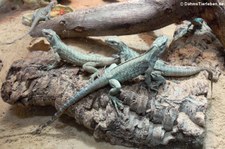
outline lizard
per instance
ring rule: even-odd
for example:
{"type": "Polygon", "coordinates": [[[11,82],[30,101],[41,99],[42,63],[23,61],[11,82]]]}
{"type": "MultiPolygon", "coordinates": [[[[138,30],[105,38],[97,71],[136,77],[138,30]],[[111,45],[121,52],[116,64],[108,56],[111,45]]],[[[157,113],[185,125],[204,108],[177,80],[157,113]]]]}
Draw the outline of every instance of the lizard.
{"type": "MultiPolygon", "coordinates": [[[[157,91],[157,88],[161,85],[165,84],[165,80],[166,81],[164,77],[185,77],[189,76],[194,75],[202,71],[207,71],[209,74],[209,79],[211,79],[211,91],[213,87],[213,81],[217,81],[218,80],[218,76],[214,77],[212,72],[213,71],[208,68],[203,67],[185,66],[175,66],[171,65],[164,61],[160,59],[158,59],[155,64],[152,71],[151,76],[152,80],[156,81],[156,85],[152,86],[151,80],[149,80],[150,82],[147,84],[150,84],[149,88],[155,91],[157,91]]],[[[106,44],[119,51],[120,51],[120,57],[124,59],[124,61],[131,59],[140,55],[140,54],[128,47],[126,44],[119,40],[115,38],[109,38],[105,40],[106,44]]],[[[200,18],[196,18],[196,22],[199,22],[199,24],[201,23],[202,19],[200,18]]]]}
{"type": "Polygon", "coordinates": [[[61,59],[66,61],[67,62],[74,64],[78,66],[82,66],[84,70],[90,73],[94,73],[91,76],[91,81],[93,81],[95,77],[99,76],[99,72],[97,68],[95,67],[102,67],[107,66],[113,63],[118,63],[120,60],[118,58],[112,57],[108,57],[96,54],[90,54],[82,53],[78,51],[72,47],[65,44],[56,33],[56,32],[50,29],[43,29],[42,32],[43,36],[47,39],[51,46],[58,60],[57,62],[56,62],[47,68],[50,69],[54,68],[61,59]]]}
{"type": "Polygon", "coordinates": [[[18,38],[13,40],[13,41],[5,43],[7,44],[11,44],[17,41],[18,40],[20,40],[30,33],[37,25],[39,22],[44,20],[45,21],[49,20],[50,18],[50,13],[52,9],[56,4],[57,2],[55,1],[53,1],[49,3],[46,7],[41,8],[37,10],[36,10],[32,16],[32,23],[30,28],[29,31],[22,36],[18,38]]]}
{"type": "Polygon", "coordinates": [[[192,30],[201,29],[204,22],[205,21],[201,18],[195,18],[191,20],[191,24],[195,27],[192,28],[194,29],[192,30]]]}
{"type": "Polygon", "coordinates": [[[174,36],[174,40],[176,40],[180,38],[181,37],[186,37],[190,35],[195,33],[196,30],[198,30],[202,29],[203,23],[204,25],[204,20],[201,18],[194,18],[191,20],[190,21],[187,26],[183,27],[182,26],[179,30],[175,31],[173,38],[174,36]]]}
{"type": "Polygon", "coordinates": [[[146,73],[145,77],[148,77],[156,60],[158,59],[159,55],[163,53],[163,52],[166,48],[166,44],[168,40],[169,39],[165,36],[159,36],[153,43],[150,49],[145,53],[139,56],[124,62],[125,63],[120,63],[117,67],[115,64],[111,64],[115,66],[110,68],[108,68],[101,77],[98,78],[89,84],[85,86],[79,91],[70,97],[63,105],[54,115],[50,120],[43,124],[38,127],[33,133],[40,133],[42,129],[46,127],[52,123],[62,115],[64,111],[77,102],[86,96],[97,90],[106,86],[109,85],[112,87],[109,91],[109,95],[108,93],[109,98],[113,105],[118,115],[118,106],[122,106],[122,104],[116,96],[119,94],[121,88],[121,84],[120,83],[130,80],[142,74],[146,73]]]}
{"type": "Polygon", "coordinates": [[[117,38],[115,38],[109,37],[111,38],[107,38],[105,41],[105,43],[114,49],[119,51],[119,56],[121,60],[121,62],[125,62],[125,61],[138,56],[141,55],[135,51],[127,46],[126,44],[117,38]]]}

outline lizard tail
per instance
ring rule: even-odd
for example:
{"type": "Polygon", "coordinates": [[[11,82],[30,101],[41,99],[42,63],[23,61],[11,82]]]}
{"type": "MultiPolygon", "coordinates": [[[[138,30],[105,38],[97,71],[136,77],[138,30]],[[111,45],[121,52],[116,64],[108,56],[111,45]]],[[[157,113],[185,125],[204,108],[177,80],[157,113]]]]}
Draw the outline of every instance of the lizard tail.
{"type": "Polygon", "coordinates": [[[12,41],[4,43],[5,44],[11,44],[17,41],[17,40],[21,40],[23,38],[27,35],[29,34],[29,32],[20,37],[16,39],[15,39],[12,41]]]}
{"type": "Polygon", "coordinates": [[[209,76],[208,77],[209,81],[210,79],[211,85],[211,97],[213,93],[213,82],[215,81],[213,73],[214,72],[210,69],[206,68],[205,70],[207,71],[209,76]]]}

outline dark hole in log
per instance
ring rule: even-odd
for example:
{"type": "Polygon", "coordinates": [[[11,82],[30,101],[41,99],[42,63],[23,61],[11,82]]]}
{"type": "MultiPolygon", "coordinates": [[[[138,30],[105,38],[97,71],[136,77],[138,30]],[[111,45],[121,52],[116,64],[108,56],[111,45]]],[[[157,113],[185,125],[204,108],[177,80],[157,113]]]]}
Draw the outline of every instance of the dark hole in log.
{"type": "Polygon", "coordinates": [[[69,0],[57,0],[58,3],[63,5],[67,5],[71,3],[71,1],[69,0]]]}

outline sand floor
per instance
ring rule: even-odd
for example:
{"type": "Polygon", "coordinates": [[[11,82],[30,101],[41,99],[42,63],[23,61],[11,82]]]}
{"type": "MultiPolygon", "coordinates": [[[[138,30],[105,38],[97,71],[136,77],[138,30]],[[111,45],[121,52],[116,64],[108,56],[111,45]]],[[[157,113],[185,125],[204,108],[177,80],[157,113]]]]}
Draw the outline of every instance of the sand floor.
{"type": "MultiPolygon", "coordinates": [[[[51,107],[20,107],[12,106],[3,102],[0,98],[0,149],[11,148],[17,149],[22,148],[62,148],[78,148],[87,149],[92,148],[101,149],[105,148],[112,149],[125,149],[126,147],[111,145],[103,141],[98,141],[93,138],[91,133],[89,132],[83,127],[75,123],[73,119],[66,116],[63,116],[47,129],[46,133],[37,136],[27,135],[19,135],[19,134],[32,131],[40,124],[48,120],[55,111],[55,109],[51,107]]],[[[214,99],[210,100],[207,115],[207,136],[205,140],[205,147],[208,149],[221,149],[225,148],[225,119],[224,121],[225,113],[225,90],[225,77],[223,71],[219,81],[214,86],[214,99]]],[[[11,64],[16,60],[25,58],[28,53],[27,47],[32,39],[30,36],[26,36],[25,38],[11,45],[0,45],[0,58],[3,62],[3,67],[0,73],[0,87],[4,81],[11,64]]],[[[18,11],[5,14],[0,14],[0,42],[6,42],[24,34],[28,29],[30,28],[21,24],[21,16],[29,11],[18,11]]],[[[143,50],[146,50],[149,46],[151,42],[150,36],[146,33],[146,34],[127,36],[121,37],[129,46],[143,50]]],[[[79,9],[104,4],[104,2],[100,0],[85,0],[81,1],[77,0],[73,0],[72,7],[79,9]]],[[[165,34],[172,37],[175,26],[173,25],[157,31],[156,34],[165,34]]]]}

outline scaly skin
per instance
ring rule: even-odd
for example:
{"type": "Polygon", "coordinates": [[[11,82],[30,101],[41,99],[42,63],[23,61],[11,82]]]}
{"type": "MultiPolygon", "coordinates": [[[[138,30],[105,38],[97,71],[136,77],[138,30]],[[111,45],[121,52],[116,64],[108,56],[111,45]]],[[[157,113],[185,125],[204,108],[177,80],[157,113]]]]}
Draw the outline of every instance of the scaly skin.
{"type": "Polygon", "coordinates": [[[119,93],[121,87],[120,83],[130,80],[142,74],[151,70],[159,56],[164,50],[166,46],[166,42],[168,41],[168,38],[164,36],[160,36],[162,37],[159,37],[155,40],[151,49],[144,54],[138,57],[132,59],[120,64],[120,65],[116,66],[109,71],[105,71],[105,72],[101,77],[97,79],[93,82],[89,84],[71,97],[68,100],[55,114],[51,119],[44,124],[39,127],[34,133],[40,133],[43,128],[51,124],[52,123],[62,115],[64,111],[84,97],[97,90],[109,84],[113,87],[109,92],[109,97],[117,110],[118,101],[115,95],[119,93]]]}
{"type": "Polygon", "coordinates": [[[20,40],[30,33],[37,25],[40,21],[45,21],[50,19],[50,13],[52,9],[56,4],[56,3],[57,2],[53,1],[51,2],[45,7],[39,9],[35,11],[32,17],[32,22],[31,27],[28,32],[19,38],[16,39],[10,42],[6,43],[7,44],[11,44],[17,41],[18,40],[20,40]]]}
{"type": "Polygon", "coordinates": [[[211,93],[213,89],[213,81],[217,81],[218,79],[218,77],[213,75],[213,71],[208,68],[201,67],[187,66],[172,66],[161,60],[157,60],[154,66],[154,70],[152,73],[152,79],[158,81],[158,84],[154,86],[156,87],[151,86],[151,88],[157,90],[157,88],[161,85],[165,83],[165,78],[161,76],[178,77],[186,77],[197,74],[198,73],[202,71],[207,71],[209,75],[209,79],[211,80],[211,93]]]}
{"type": "MultiPolygon", "coordinates": [[[[152,79],[148,82],[150,88],[154,90],[158,90],[156,89],[161,85],[165,83],[165,78],[162,76],[173,77],[186,77],[197,74],[198,73],[202,71],[207,71],[209,74],[209,79],[211,79],[211,90],[212,88],[212,81],[216,81],[218,80],[217,76],[213,76],[212,70],[211,70],[208,68],[199,67],[185,66],[174,66],[170,65],[164,61],[160,60],[157,60],[153,68],[153,70],[151,74],[152,79]],[[153,80],[157,81],[156,86],[153,86],[151,82],[151,80],[153,80]]],[[[104,41],[108,44],[108,45],[117,50],[119,50],[120,56],[122,58],[126,61],[135,57],[139,56],[140,54],[129,48],[126,44],[119,40],[115,38],[109,38],[104,41]]],[[[201,25],[203,22],[204,21],[200,18],[196,18],[192,21],[196,23],[196,27],[198,25],[201,25]]]]}
{"type": "Polygon", "coordinates": [[[210,75],[211,78],[212,76],[212,71],[210,69],[201,67],[187,66],[174,66],[170,65],[165,62],[161,60],[157,60],[156,64],[155,62],[154,70],[156,71],[160,71],[162,76],[177,77],[181,77],[190,76],[198,73],[202,71],[207,71],[210,75]]]}
{"type": "Polygon", "coordinates": [[[42,32],[44,37],[48,40],[52,47],[58,57],[70,63],[74,64],[78,66],[82,66],[84,69],[86,71],[90,73],[95,73],[91,76],[93,80],[98,74],[98,70],[94,67],[102,67],[107,66],[113,63],[118,63],[119,61],[119,59],[118,58],[108,57],[100,55],[94,54],[88,54],[79,52],[75,49],[72,47],[68,46],[64,43],[62,41],[60,38],[53,30],[49,29],[43,29],[42,32]]]}
{"type": "Polygon", "coordinates": [[[195,33],[196,30],[201,29],[204,23],[204,20],[201,18],[196,18],[192,19],[188,25],[186,26],[188,27],[182,28],[181,28],[174,33],[174,40],[176,40],[182,37],[183,37],[187,36],[186,37],[195,33]]]}
{"type": "MultiPolygon", "coordinates": [[[[212,71],[207,68],[198,67],[186,66],[174,66],[170,65],[164,61],[160,60],[157,60],[154,66],[154,71],[160,71],[162,76],[177,77],[181,77],[190,76],[198,73],[205,70],[211,75],[212,75],[212,71]]],[[[114,38],[109,38],[105,40],[106,43],[115,49],[120,51],[120,55],[125,58],[125,62],[126,61],[135,57],[138,57],[140,54],[133,50],[129,48],[126,44],[119,40],[114,38]]],[[[197,18],[193,19],[196,20],[195,22],[200,24],[202,20],[201,18],[197,18]]]]}
{"type": "Polygon", "coordinates": [[[124,62],[135,57],[138,57],[140,54],[130,48],[123,42],[117,38],[114,38],[110,37],[106,39],[105,42],[107,44],[114,49],[119,51],[119,57],[121,58],[121,62],[124,62]]]}

